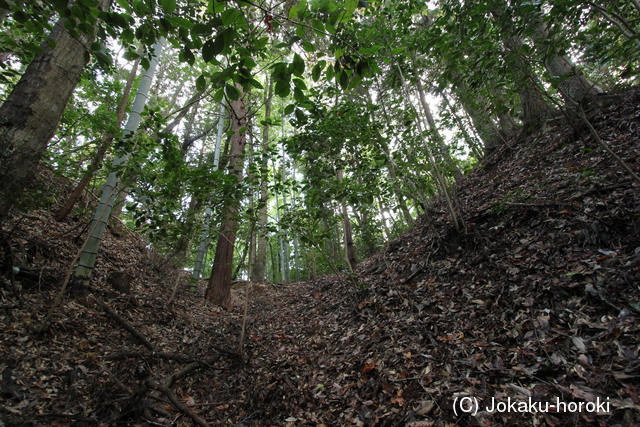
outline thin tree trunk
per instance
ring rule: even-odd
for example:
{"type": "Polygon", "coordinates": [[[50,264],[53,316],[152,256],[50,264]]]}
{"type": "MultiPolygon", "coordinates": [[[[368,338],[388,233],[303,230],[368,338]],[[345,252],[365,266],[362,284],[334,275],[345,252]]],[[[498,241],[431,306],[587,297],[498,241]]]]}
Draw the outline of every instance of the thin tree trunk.
{"type": "MultiPolygon", "coordinates": [[[[208,288],[205,294],[207,300],[228,310],[232,309],[230,294],[233,256],[237,225],[238,203],[232,200],[226,208],[223,215],[222,224],[208,288]]],[[[237,101],[231,101],[231,117],[233,133],[230,154],[229,165],[236,177],[238,183],[242,183],[242,174],[244,158],[243,154],[246,142],[246,134],[238,130],[247,126],[247,121],[243,89],[241,85],[236,84],[237,89],[242,93],[237,101]]]]}
{"type": "Polygon", "coordinates": [[[446,105],[449,110],[451,115],[458,126],[464,137],[466,143],[478,160],[482,157],[482,153],[478,144],[476,143],[477,139],[472,137],[467,130],[467,127],[460,116],[457,113],[455,109],[451,103],[448,96],[443,92],[441,90],[439,94],[440,94],[444,100],[446,105]]]}
{"type": "MultiPolygon", "coordinates": [[[[199,280],[203,263],[204,257],[208,249],[210,241],[209,233],[210,223],[213,213],[211,209],[208,206],[205,210],[203,224],[203,228],[200,239],[192,276],[193,278],[192,285],[189,290],[194,293],[197,289],[197,281],[199,280]]],[[[214,152],[214,159],[213,170],[217,171],[219,168],[220,155],[222,139],[222,135],[224,128],[225,107],[221,102],[220,106],[215,147],[214,152]]]]}
{"type": "MultiPolygon", "coordinates": [[[[116,171],[112,171],[108,176],[101,198],[93,218],[87,243],[80,257],[79,264],[74,275],[74,282],[81,286],[88,286],[95,264],[97,254],[101,245],[102,240],[117,194],[116,188],[119,181],[116,171]]],[[[145,107],[149,91],[164,41],[162,38],[153,47],[154,55],[147,70],[143,73],[129,117],[123,131],[123,139],[134,137],[141,120],[141,115],[145,107]]],[[[126,163],[130,153],[125,153],[115,158],[113,162],[114,168],[126,163]]]]}
{"type": "MultiPolygon", "coordinates": [[[[64,27],[65,18],[61,18],[55,25],[51,33],[41,47],[42,51],[36,54],[12,92],[0,107],[0,224],[4,221],[10,209],[17,203],[23,192],[34,176],[34,171],[56,130],[63,112],[71,95],[78,83],[85,66],[89,47],[95,38],[93,34],[80,33],[72,37],[64,27]]],[[[97,7],[106,11],[110,6],[110,0],[100,0],[97,7]]]]}
{"type": "MultiPolygon", "coordinates": [[[[282,235],[282,240],[283,244],[281,253],[283,257],[283,282],[289,282],[290,278],[290,248],[287,230],[280,227],[282,235]]],[[[284,119],[281,122],[282,158],[281,162],[283,189],[282,195],[283,199],[283,212],[286,212],[287,206],[287,192],[284,183],[286,183],[287,177],[287,169],[285,148],[284,143],[285,136],[284,119]]],[[[284,117],[284,103],[282,103],[282,117],[284,117]]]]}
{"type": "MultiPolygon", "coordinates": [[[[257,219],[255,213],[255,204],[254,187],[252,186],[249,192],[250,231],[248,238],[248,263],[246,271],[248,280],[251,280],[251,273],[255,264],[256,252],[256,225],[257,219]]],[[[255,138],[253,138],[253,131],[250,134],[251,139],[248,144],[248,153],[249,163],[253,165],[254,159],[254,148],[255,138]]],[[[249,168],[247,177],[249,182],[253,182],[253,177],[252,168],[249,168]]]]}
{"type": "MultiPolygon", "coordinates": [[[[397,166],[392,157],[389,148],[380,134],[379,134],[375,141],[379,143],[380,148],[385,155],[387,160],[386,164],[395,194],[400,208],[403,214],[405,221],[408,226],[412,226],[414,222],[404,198],[403,193],[397,179],[397,166]]],[[[387,112],[386,108],[383,108],[383,112],[387,125],[391,125],[391,120],[387,112]]],[[[413,181],[409,177],[405,177],[408,182],[413,186],[416,191],[418,191],[417,187],[413,181]]],[[[384,107],[384,102],[383,91],[380,89],[378,94],[384,107]]],[[[370,93],[368,94],[370,103],[374,104],[370,93]]]]}
{"type": "MultiPolygon", "coordinates": [[[[346,260],[351,272],[355,271],[357,263],[355,252],[355,248],[353,240],[352,231],[347,208],[346,201],[342,200],[341,202],[343,227],[345,248],[345,260],[346,260]]],[[[337,173],[337,177],[340,182],[344,181],[343,180],[343,172],[340,168],[337,173]]]]}
{"type": "MultiPolygon", "coordinates": [[[[456,231],[460,233],[461,229],[460,222],[455,211],[453,202],[446,181],[434,156],[428,144],[424,144],[425,150],[431,166],[432,170],[431,172],[438,187],[447,204],[448,209],[453,221],[456,231]]],[[[398,63],[396,63],[404,90],[407,96],[406,100],[410,107],[415,110],[415,108],[410,101],[408,87],[402,71],[398,63]]],[[[423,127],[421,122],[419,119],[417,122],[419,134],[423,135],[423,127]]]]}
{"type": "MultiPolygon", "coordinates": [[[[102,140],[92,162],[76,187],[63,206],[56,214],[55,220],[59,222],[63,221],[73,209],[78,199],[85,189],[102,163],[103,159],[115,136],[113,133],[108,133],[102,140]]],[[[124,118],[125,110],[135,78],[139,64],[141,58],[137,58],[129,75],[117,113],[115,128],[119,128],[124,118]]]]}
{"type": "Polygon", "coordinates": [[[417,87],[419,96],[420,104],[422,106],[422,110],[430,130],[434,138],[437,154],[452,173],[456,181],[462,178],[462,174],[452,157],[444,142],[444,139],[439,131],[430,108],[426,100],[425,92],[420,77],[416,72],[417,87]]]}
{"type": "Polygon", "coordinates": [[[385,210],[381,199],[380,196],[377,196],[378,204],[380,212],[380,217],[384,232],[385,232],[386,240],[389,241],[391,240],[391,233],[387,224],[387,222],[384,213],[385,215],[385,210]]]}
{"type": "MultiPolygon", "coordinates": [[[[268,192],[267,157],[269,138],[269,125],[263,126],[262,143],[262,167],[263,175],[261,181],[261,189],[260,204],[258,219],[258,233],[257,250],[255,264],[251,272],[250,281],[265,281],[266,255],[267,250],[266,232],[267,216],[268,192]]],[[[268,77],[268,89],[265,101],[265,120],[269,120],[271,116],[271,102],[273,91],[273,82],[271,77],[268,77]]]]}

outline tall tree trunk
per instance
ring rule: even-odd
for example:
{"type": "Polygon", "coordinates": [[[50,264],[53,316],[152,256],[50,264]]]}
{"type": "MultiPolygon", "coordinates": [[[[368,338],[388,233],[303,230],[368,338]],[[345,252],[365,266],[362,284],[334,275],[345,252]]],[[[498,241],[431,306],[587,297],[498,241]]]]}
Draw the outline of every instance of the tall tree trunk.
{"type": "MultiPolygon", "coordinates": [[[[283,282],[289,282],[290,278],[290,245],[287,230],[279,225],[282,238],[282,250],[281,248],[283,271],[283,282]]],[[[284,119],[281,123],[282,158],[281,164],[281,168],[283,187],[282,195],[283,201],[283,213],[286,213],[287,205],[287,192],[286,188],[287,172],[286,154],[284,142],[285,138],[285,134],[284,119]]],[[[282,117],[284,117],[284,102],[282,102],[282,117]]],[[[280,225],[280,218],[278,222],[280,225]]]]}
{"type": "MultiPolygon", "coordinates": [[[[256,239],[257,229],[256,225],[257,221],[257,216],[255,213],[256,207],[254,191],[254,187],[252,186],[249,192],[249,194],[250,229],[248,239],[248,263],[246,271],[248,279],[251,280],[251,276],[256,260],[256,246],[257,242],[256,239]]],[[[249,161],[252,165],[254,161],[254,151],[253,144],[250,140],[248,152],[249,161]]],[[[252,168],[249,168],[247,177],[249,182],[253,182],[253,177],[252,168]]],[[[253,132],[249,135],[253,137],[253,132]]]]}
{"type": "Polygon", "coordinates": [[[456,180],[459,180],[462,176],[461,172],[453,159],[446,146],[443,138],[439,131],[428,103],[427,104],[425,93],[419,73],[415,73],[416,75],[418,93],[421,106],[430,131],[433,136],[437,155],[451,172],[456,180]]]}
{"type": "MultiPolygon", "coordinates": [[[[341,202],[343,227],[345,250],[345,259],[349,267],[351,272],[354,272],[357,265],[355,250],[350,221],[349,219],[346,201],[342,200],[341,202]]],[[[337,177],[340,182],[344,181],[343,180],[343,172],[340,168],[337,173],[337,177]]]]}
{"type": "Polygon", "coordinates": [[[597,105],[597,95],[603,92],[601,88],[590,81],[581,73],[579,69],[567,55],[560,55],[552,50],[549,43],[553,43],[555,38],[550,33],[541,13],[534,12],[527,15],[534,27],[533,38],[536,47],[540,52],[544,59],[545,67],[551,76],[560,79],[558,86],[561,94],[565,99],[568,107],[573,107],[575,103],[588,102],[593,102],[597,105]]]}
{"type": "MultiPolygon", "coordinates": [[[[529,59],[523,54],[522,49],[523,43],[517,32],[513,31],[502,36],[502,43],[505,49],[509,54],[507,58],[507,66],[510,70],[513,80],[513,86],[519,94],[521,104],[523,125],[526,132],[530,132],[539,126],[541,121],[554,115],[554,111],[538,88],[536,82],[537,78],[534,72],[529,59]]],[[[512,17],[505,13],[505,6],[495,2],[490,10],[495,20],[501,21],[498,25],[512,25],[512,17]]]]}
{"type": "MultiPolygon", "coordinates": [[[[67,217],[74,207],[78,199],[85,189],[102,163],[103,159],[115,136],[113,133],[108,133],[103,138],[100,144],[92,162],[72,193],[61,208],[56,215],[55,220],[59,222],[63,221],[67,217]]],[[[117,113],[115,128],[119,128],[124,118],[125,110],[141,58],[137,58],[129,74],[117,113]]]]}
{"type": "MultiPolygon", "coordinates": [[[[261,190],[259,214],[258,219],[258,233],[257,250],[255,264],[251,272],[250,281],[265,281],[265,271],[267,260],[267,247],[266,232],[267,216],[268,194],[267,156],[269,141],[269,125],[263,126],[262,143],[262,163],[261,167],[263,174],[261,181],[261,190]]],[[[268,77],[268,89],[265,101],[265,120],[268,121],[271,116],[271,103],[273,92],[273,82],[271,77],[268,77]]]]}
{"type": "MultiPolygon", "coordinates": [[[[119,178],[115,170],[108,175],[107,182],[103,188],[103,192],[92,221],[88,238],[80,257],[74,276],[74,282],[80,286],[88,286],[95,264],[97,254],[101,245],[102,239],[116,199],[117,193],[116,188],[119,182],[119,178]]],[[[135,135],[141,120],[141,115],[146,104],[149,91],[164,41],[162,38],[153,47],[154,55],[147,70],[143,73],[132,108],[123,132],[122,139],[131,138],[135,135]]],[[[113,162],[114,167],[125,164],[129,156],[128,152],[115,158],[113,162]]]]}
{"type": "Polygon", "coordinates": [[[391,233],[389,228],[387,224],[387,220],[385,216],[385,209],[383,205],[382,201],[379,195],[377,197],[378,205],[380,213],[381,223],[383,227],[383,230],[385,234],[386,240],[389,241],[391,240],[391,233]]]}
{"type": "MultiPolygon", "coordinates": [[[[430,171],[438,188],[445,199],[448,209],[453,221],[456,231],[459,232],[462,230],[458,216],[454,208],[454,203],[445,178],[440,169],[439,163],[428,144],[424,143],[424,147],[432,170],[430,171]]],[[[396,66],[399,72],[400,79],[406,96],[405,100],[411,109],[418,113],[417,109],[413,105],[410,99],[410,93],[408,89],[406,80],[399,64],[396,61],[396,66]]],[[[421,136],[424,132],[421,121],[417,120],[417,126],[421,136]]]]}
{"type": "MultiPolygon", "coordinates": [[[[192,275],[193,279],[190,289],[191,293],[197,291],[197,281],[199,280],[202,268],[204,258],[209,246],[210,240],[209,234],[210,224],[213,214],[212,210],[208,207],[205,210],[203,222],[203,226],[195,261],[192,275]]],[[[214,154],[214,159],[213,170],[216,171],[219,169],[220,154],[222,142],[222,134],[224,129],[225,109],[224,104],[220,103],[220,107],[217,128],[217,133],[214,154]]]]}
{"type": "MultiPolygon", "coordinates": [[[[14,205],[34,176],[34,171],[57,127],[63,112],[80,78],[85,65],[89,47],[95,38],[93,34],[80,33],[73,36],[64,28],[65,18],[61,18],[55,25],[51,33],[41,47],[42,51],[36,55],[9,96],[0,107],[0,224],[14,205]]],[[[106,11],[110,5],[110,0],[100,0],[97,7],[106,11]]]]}
{"type": "MultiPolygon", "coordinates": [[[[398,168],[392,156],[388,146],[382,136],[378,133],[375,141],[379,144],[379,147],[385,155],[387,160],[386,164],[396,197],[406,223],[408,226],[412,226],[414,222],[407,205],[401,188],[397,178],[397,170],[398,168]]],[[[385,107],[383,109],[383,113],[387,125],[391,125],[392,122],[385,107]]],[[[417,187],[410,177],[404,177],[416,191],[418,191],[417,187]]],[[[384,92],[379,90],[378,95],[384,105],[384,92]]],[[[370,103],[373,104],[373,100],[370,93],[368,94],[370,103]]]]}
{"type": "MultiPolygon", "coordinates": [[[[222,223],[210,279],[205,295],[207,300],[228,310],[232,309],[230,295],[233,256],[238,220],[238,203],[232,200],[225,208],[222,219],[222,223]]],[[[245,128],[247,124],[243,89],[241,85],[235,84],[241,95],[239,99],[231,102],[231,117],[233,134],[232,139],[232,146],[230,152],[229,166],[236,177],[238,183],[242,183],[243,173],[243,165],[244,159],[243,154],[246,142],[246,134],[239,132],[241,128],[245,128]]]]}

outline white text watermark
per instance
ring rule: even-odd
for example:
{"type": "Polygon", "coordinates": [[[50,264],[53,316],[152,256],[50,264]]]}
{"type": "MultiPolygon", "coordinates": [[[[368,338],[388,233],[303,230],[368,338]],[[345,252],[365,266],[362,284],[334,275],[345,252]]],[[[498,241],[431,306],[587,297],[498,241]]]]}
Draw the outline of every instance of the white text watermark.
{"type": "Polygon", "coordinates": [[[587,413],[606,414],[610,413],[610,408],[609,397],[604,400],[599,397],[593,402],[566,402],[556,398],[555,402],[549,402],[533,401],[531,397],[526,400],[516,400],[508,397],[506,401],[499,401],[492,397],[488,405],[481,406],[477,398],[468,396],[464,397],[455,397],[453,407],[456,416],[462,413],[467,413],[475,416],[480,411],[485,411],[489,413],[544,413],[548,412],[571,413],[587,413]]]}

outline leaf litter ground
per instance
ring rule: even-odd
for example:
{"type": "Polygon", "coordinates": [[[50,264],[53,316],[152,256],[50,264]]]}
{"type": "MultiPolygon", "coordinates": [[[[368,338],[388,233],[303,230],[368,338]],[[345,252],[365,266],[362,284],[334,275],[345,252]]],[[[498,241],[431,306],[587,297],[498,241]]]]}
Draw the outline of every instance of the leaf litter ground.
{"type": "MultiPolygon", "coordinates": [[[[232,292],[234,309],[228,313],[203,302],[204,282],[195,296],[182,283],[175,300],[167,305],[175,273],[138,238],[116,224],[109,230],[90,294],[68,296],[41,337],[33,335],[45,316],[81,240],[82,222],[55,223],[44,210],[16,219],[11,228],[11,255],[22,270],[13,282],[22,288],[18,301],[8,274],[4,278],[0,315],[3,332],[0,344],[2,380],[0,421],[6,425],[189,425],[199,422],[211,425],[260,426],[266,425],[447,426],[640,426],[639,376],[640,250],[640,202],[637,185],[593,140],[587,129],[562,124],[527,137],[509,141],[457,185],[458,208],[466,223],[465,233],[457,234],[441,200],[418,220],[414,229],[386,245],[382,252],[360,264],[356,275],[328,276],[290,285],[237,283],[232,292]],[[133,275],[133,293],[125,296],[110,289],[105,279],[114,269],[133,275]],[[100,307],[102,301],[150,342],[149,350],[100,307]],[[153,386],[155,382],[167,383],[176,402],[153,386]],[[239,346],[244,319],[246,323],[241,356],[239,346]]],[[[640,90],[635,89],[621,102],[597,113],[591,120],[600,137],[635,171],[640,173],[640,90]]]]}

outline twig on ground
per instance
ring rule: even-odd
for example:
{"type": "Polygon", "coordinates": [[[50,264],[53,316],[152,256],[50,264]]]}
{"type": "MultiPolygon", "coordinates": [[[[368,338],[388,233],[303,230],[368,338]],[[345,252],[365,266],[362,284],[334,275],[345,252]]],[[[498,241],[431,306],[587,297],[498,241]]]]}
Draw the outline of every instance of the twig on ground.
{"type": "Polygon", "coordinates": [[[153,351],[154,347],[145,337],[132,326],[112,309],[104,303],[96,299],[97,304],[110,316],[119,324],[126,330],[146,347],[153,351]]]}
{"type": "Polygon", "coordinates": [[[196,424],[202,427],[209,427],[209,424],[188,407],[179,401],[173,392],[168,388],[164,386],[154,379],[150,377],[146,379],[145,384],[150,388],[162,392],[169,400],[175,408],[192,418],[196,424]]]}

